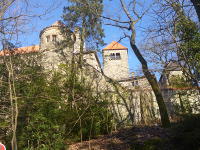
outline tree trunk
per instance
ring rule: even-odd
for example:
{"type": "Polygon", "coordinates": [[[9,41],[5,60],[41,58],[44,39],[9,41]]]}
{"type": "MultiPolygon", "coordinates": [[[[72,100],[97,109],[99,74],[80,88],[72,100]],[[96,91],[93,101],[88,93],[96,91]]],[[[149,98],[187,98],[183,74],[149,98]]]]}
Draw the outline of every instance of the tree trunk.
{"type": "Polygon", "coordinates": [[[136,56],[142,65],[142,69],[144,74],[148,81],[151,86],[154,93],[155,94],[158,105],[161,118],[162,126],[165,127],[170,127],[170,123],[169,118],[164,100],[160,89],[155,76],[152,74],[150,72],[148,68],[147,62],[146,61],[143,57],[139,50],[135,44],[135,33],[133,32],[131,37],[130,42],[132,48],[136,56]]]}
{"type": "Polygon", "coordinates": [[[17,140],[16,136],[17,128],[18,110],[18,103],[16,95],[15,88],[14,79],[15,81],[13,74],[14,74],[12,61],[11,56],[9,58],[9,64],[6,59],[6,65],[8,72],[8,82],[9,90],[9,94],[11,105],[11,111],[12,125],[11,123],[12,129],[12,137],[11,144],[12,150],[17,150],[17,140]]]}
{"type": "Polygon", "coordinates": [[[192,2],[198,16],[199,21],[200,23],[200,0],[191,0],[191,2],[192,2]]]}
{"type": "MultiPolygon", "coordinates": [[[[124,0],[120,0],[122,7],[124,11],[130,22],[130,26],[129,29],[132,33],[131,34],[130,40],[130,44],[136,56],[142,65],[143,72],[148,81],[151,86],[154,93],[155,94],[158,105],[161,118],[162,126],[165,127],[170,127],[170,123],[169,118],[162,94],[158,84],[155,76],[151,74],[148,68],[147,62],[146,61],[135,44],[135,36],[136,38],[135,30],[135,25],[138,21],[138,20],[134,20],[128,11],[128,10],[125,5],[124,0]]],[[[140,20],[142,18],[137,18],[140,20]]]]}
{"type": "Polygon", "coordinates": [[[82,68],[83,62],[83,57],[84,47],[85,43],[84,45],[86,37],[86,22],[85,18],[83,18],[82,25],[81,38],[80,49],[79,58],[79,62],[80,68],[82,68]]]}

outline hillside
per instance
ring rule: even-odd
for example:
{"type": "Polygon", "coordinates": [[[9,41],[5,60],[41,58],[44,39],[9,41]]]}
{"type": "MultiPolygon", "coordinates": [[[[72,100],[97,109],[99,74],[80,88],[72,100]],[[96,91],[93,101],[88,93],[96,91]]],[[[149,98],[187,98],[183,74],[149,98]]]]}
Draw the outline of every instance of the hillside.
{"type": "Polygon", "coordinates": [[[170,137],[168,130],[169,129],[164,129],[158,126],[153,126],[149,127],[145,126],[139,126],[131,128],[123,129],[122,129],[110,135],[102,136],[96,139],[90,140],[91,141],[86,141],[82,143],[78,143],[70,145],[69,150],[90,150],[88,149],[95,150],[124,150],[145,149],[157,149],[162,148],[163,150],[164,146],[166,150],[170,150],[170,146],[169,145],[168,146],[166,141],[169,141],[169,137],[170,137]]]}

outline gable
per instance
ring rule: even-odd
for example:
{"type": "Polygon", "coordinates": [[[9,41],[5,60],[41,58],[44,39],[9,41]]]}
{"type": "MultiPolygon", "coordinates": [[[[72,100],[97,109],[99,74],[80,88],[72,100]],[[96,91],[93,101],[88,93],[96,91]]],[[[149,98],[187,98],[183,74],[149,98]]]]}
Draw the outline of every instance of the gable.
{"type": "Polygon", "coordinates": [[[127,49],[129,48],[125,47],[119,43],[115,41],[112,42],[103,49],[104,50],[129,50],[127,49]]]}

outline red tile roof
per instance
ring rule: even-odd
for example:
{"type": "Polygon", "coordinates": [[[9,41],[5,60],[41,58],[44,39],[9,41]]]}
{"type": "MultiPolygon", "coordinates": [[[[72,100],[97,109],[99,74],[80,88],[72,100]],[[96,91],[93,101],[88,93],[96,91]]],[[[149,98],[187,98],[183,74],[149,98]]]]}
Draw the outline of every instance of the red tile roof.
{"type": "Polygon", "coordinates": [[[32,46],[18,48],[15,48],[11,50],[4,50],[0,51],[0,56],[7,56],[11,54],[15,54],[13,55],[18,54],[23,54],[27,53],[38,52],[39,50],[39,45],[36,45],[32,46]]]}
{"type": "Polygon", "coordinates": [[[126,50],[129,48],[125,47],[119,43],[115,41],[113,41],[113,42],[106,46],[103,50],[126,50]]]}

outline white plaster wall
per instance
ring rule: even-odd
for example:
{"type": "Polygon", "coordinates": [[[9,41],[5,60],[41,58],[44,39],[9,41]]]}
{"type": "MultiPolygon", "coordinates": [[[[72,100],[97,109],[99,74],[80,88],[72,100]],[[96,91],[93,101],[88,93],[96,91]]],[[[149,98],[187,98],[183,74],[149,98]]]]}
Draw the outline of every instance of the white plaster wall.
{"type": "Polygon", "coordinates": [[[105,50],[103,51],[104,63],[104,68],[103,68],[105,75],[115,80],[126,79],[130,78],[129,77],[129,73],[128,58],[128,51],[126,50],[105,50]],[[111,60],[110,58],[110,54],[113,53],[120,53],[121,59],[119,60],[111,60]]]}
{"type": "Polygon", "coordinates": [[[84,71],[87,78],[88,82],[92,83],[93,88],[99,91],[105,91],[106,89],[107,84],[106,80],[103,75],[101,71],[101,68],[96,57],[95,56],[95,52],[89,52],[91,53],[86,53],[83,55],[84,67],[84,71]]]}
{"type": "Polygon", "coordinates": [[[142,79],[138,79],[138,83],[140,87],[145,88],[151,89],[151,87],[147,79],[148,78],[140,78],[142,79]]]}
{"type": "Polygon", "coordinates": [[[101,69],[97,60],[94,53],[87,53],[89,54],[84,54],[83,57],[84,62],[85,60],[86,66],[87,64],[91,66],[95,69],[99,71],[101,71],[101,69]]]}

